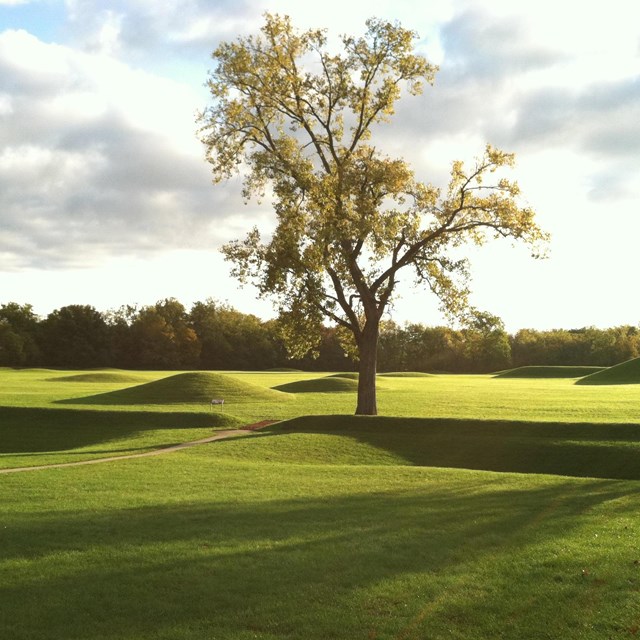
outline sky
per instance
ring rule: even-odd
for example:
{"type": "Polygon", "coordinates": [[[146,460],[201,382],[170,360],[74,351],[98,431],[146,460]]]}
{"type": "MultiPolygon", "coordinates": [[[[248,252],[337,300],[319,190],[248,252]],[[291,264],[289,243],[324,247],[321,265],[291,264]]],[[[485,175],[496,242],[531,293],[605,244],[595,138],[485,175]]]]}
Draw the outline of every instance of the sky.
{"type": "MultiPolygon", "coordinates": [[[[524,247],[496,241],[471,251],[473,305],[502,317],[508,330],[596,327],[640,324],[640,303],[636,277],[640,244],[640,3],[634,0],[587,3],[578,0],[513,2],[509,0],[392,0],[300,2],[296,0],[0,0],[0,303],[29,303],[40,316],[67,304],[90,304],[103,311],[126,304],[146,305],[171,296],[187,305],[212,297],[264,318],[274,315],[269,301],[258,300],[252,287],[239,288],[218,250],[223,243],[242,237],[250,227],[273,228],[270,203],[243,202],[238,179],[214,186],[196,131],[195,114],[211,103],[204,84],[213,65],[210,53],[220,43],[258,31],[265,11],[289,15],[297,28],[325,27],[330,36],[363,34],[368,16],[397,21],[418,33],[417,50],[440,67],[435,83],[419,97],[403,97],[392,121],[372,140],[382,151],[409,161],[418,179],[444,187],[451,160],[474,161],[487,142],[516,154],[517,166],[513,174],[541,226],[552,235],[547,260],[533,260],[524,247]]],[[[443,323],[432,295],[405,284],[392,312],[396,322],[443,323]]]]}

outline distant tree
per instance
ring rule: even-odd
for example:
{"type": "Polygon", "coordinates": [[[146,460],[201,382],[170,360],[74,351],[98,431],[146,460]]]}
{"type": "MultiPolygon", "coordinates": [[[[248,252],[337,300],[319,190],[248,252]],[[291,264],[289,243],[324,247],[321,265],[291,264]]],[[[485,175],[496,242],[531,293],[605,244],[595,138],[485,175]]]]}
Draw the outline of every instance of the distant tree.
{"type": "Polygon", "coordinates": [[[0,366],[12,366],[16,367],[25,366],[29,361],[24,335],[14,330],[6,320],[0,318],[0,366]]]}
{"type": "Polygon", "coordinates": [[[34,312],[32,305],[28,304],[21,305],[14,302],[0,305],[0,366],[30,366],[38,363],[40,358],[40,350],[37,343],[37,336],[39,324],[39,319],[34,312]]]}
{"type": "Polygon", "coordinates": [[[369,142],[375,127],[389,119],[404,88],[411,94],[420,94],[424,82],[432,83],[437,68],[413,52],[414,33],[395,24],[370,18],[364,37],[342,36],[342,53],[330,52],[323,30],[296,31],[287,18],[267,14],[260,34],[221,44],[212,54],[217,64],[208,81],[214,104],[200,116],[200,132],[216,183],[242,170],[245,196],[264,194],[269,186],[278,222],[271,239],[263,242],[257,227],[242,241],[232,242],[223,248],[239,279],[253,281],[262,295],[272,296],[287,327],[287,346],[293,355],[301,355],[318,342],[326,318],[351,335],[359,357],[358,414],[377,414],[375,381],[380,320],[393,299],[400,272],[412,271],[416,283],[428,286],[451,316],[468,315],[467,261],[460,258],[460,246],[466,242],[483,243],[488,236],[512,237],[533,245],[545,237],[534,221],[534,211],[520,203],[518,185],[495,172],[513,165],[514,156],[489,146],[469,169],[458,161],[452,165],[450,182],[445,192],[416,180],[408,165],[401,159],[387,157],[369,142]]]}
{"type": "Polygon", "coordinates": [[[138,309],[136,305],[125,305],[108,311],[103,315],[108,326],[109,334],[109,339],[110,361],[111,365],[122,368],[139,368],[137,347],[132,327],[138,315],[138,309]]]}
{"type": "Polygon", "coordinates": [[[511,364],[511,347],[508,335],[501,320],[492,314],[485,313],[474,316],[469,328],[464,332],[465,354],[470,363],[469,370],[476,372],[491,372],[509,368],[511,364]]]}
{"type": "Polygon", "coordinates": [[[190,321],[200,340],[202,347],[200,358],[200,367],[206,369],[237,369],[241,370],[270,368],[277,365],[277,352],[276,337],[272,330],[256,316],[242,313],[228,305],[209,299],[204,302],[195,302],[190,313],[190,321]]]}
{"type": "Polygon", "coordinates": [[[99,367],[108,364],[109,352],[108,329],[103,316],[91,305],[69,305],[58,309],[49,314],[43,323],[41,332],[42,348],[47,365],[51,366],[71,368],[82,368],[99,367]]]}
{"type": "Polygon", "coordinates": [[[593,327],[585,328],[584,333],[590,364],[602,366],[611,366],[638,356],[637,328],[629,326],[623,326],[606,329],[600,329],[593,327]]]}
{"type": "Polygon", "coordinates": [[[516,334],[511,337],[512,365],[516,367],[541,364],[543,349],[538,331],[529,328],[519,330],[516,334]]]}
{"type": "Polygon", "coordinates": [[[409,370],[406,357],[407,347],[406,333],[405,329],[393,321],[386,321],[381,324],[381,328],[378,345],[378,365],[380,370],[385,372],[394,371],[402,371],[409,370]]]}
{"type": "Polygon", "coordinates": [[[175,299],[171,298],[158,302],[154,305],[143,307],[136,316],[131,326],[131,332],[138,366],[145,368],[164,369],[196,368],[198,364],[201,346],[198,336],[190,325],[185,307],[175,299]]]}
{"type": "Polygon", "coordinates": [[[640,331],[638,327],[627,325],[610,329],[615,335],[615,339],[612,356],[613,361],[612,364],[620,363],[630,359],[635,358],[640,356],[640,331]]]}

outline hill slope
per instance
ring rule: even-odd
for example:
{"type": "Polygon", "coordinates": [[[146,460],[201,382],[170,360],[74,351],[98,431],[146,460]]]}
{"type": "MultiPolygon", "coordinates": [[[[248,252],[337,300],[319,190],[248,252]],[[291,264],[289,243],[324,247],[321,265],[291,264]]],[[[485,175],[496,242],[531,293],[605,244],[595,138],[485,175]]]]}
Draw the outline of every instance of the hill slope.
{"type": "Polygon", "coordinates": [[[115,383],[140,382],[144,379],[138,376],[125,373],[111,372],[95,372],[93,373],[77,374],[47,379],[51,382],[77,382],[100,383],[115,383]]]}
{"type": "Polygon", "coordinates": [[[250,442],[240,441],[222,442],[213,454],[217,456],[283,463],[337,465],[399,465],[460,468],[491,471],[640,480],[640,425],[599,425],[584,423],[536,423],[499,421],[371,417],[336,415],[296,417],[268,428],[261,433],[261,437],[250,442]]]}
{"type": "Polygon", "coordinates": [[[278,391],[292,394],[299,393],[335,393],[356,392],[358,388],[358,382],[350,377],[345,377],[342,375],[332,376],[297,381],[284,384],[274,387],[278,391]]]}
{"type": "Polygon", "coordinates": [[[577,378],[589,375],[604,370],[604,367],[588,366],[524,366],[518,368],[500,372],[492,377],[497,378],[577,378]]]}
{"type": "Polygon", "coordinates": [[[576,381],[576,384],[585,385],[610,385],[633,384],[640,384],[640,358],[635,358],[585,377],[580,380],[576,381]]]}
{"type": "Polygon", "coordinates": [[[119,390],[78,399],[69,400],[74,404],[103,404],[107,405],[130,404],[138,404],[142,405],[155,404],[207,403],[214,399],[224,399],[225,403],[239,403],[281,401],[287,397],[283,393],[241,381],[226,375],[208,372],[188,372],[174,375],[155,381],[119,390]]]}

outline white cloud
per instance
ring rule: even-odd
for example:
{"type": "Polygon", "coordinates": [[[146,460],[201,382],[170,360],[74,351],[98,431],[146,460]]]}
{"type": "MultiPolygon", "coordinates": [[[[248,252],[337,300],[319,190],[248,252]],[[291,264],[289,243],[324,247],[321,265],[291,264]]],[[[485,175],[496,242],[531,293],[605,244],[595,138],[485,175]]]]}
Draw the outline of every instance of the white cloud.
{"type": "Polygon", "coordinates": [[[239,195],[230,196],[224,189],[212,190],[202,148],[196,138],[194,116],[199,94],[187,85],[136,70],[101,53],[80,53],[62,45],[45,44],[24,31],[10,31],[0,34],[0,115],[3,125],[0,135],[0,223],[7,232],[0,237],[0,248],[14,268],[26,265],[94,264],[115,252],[122,255],[184,247],[214,247],[226,237],[224,220],[243,208],[239,195]]]}
{"type": "MultiPolygon", "coordinates": [[[[539,264],[502,246],[478,255],[477,303],[503,315],[512,329],[525,325],[536,309],[555,309],[573,324],[593,321],[611,322],[604,306],[615,307],[616,273],[633,270],[634,242],[640,231],[635,214],[639,192],[640,123],[638,12],[627,0],[612,0],[602,5],[546,0],[525,4],[504,0],[441,0],[419,4],[412,0],[304,3],[293,0],[197,0],[158,2],[154,0],[68,0],[64,44],[45,43],[24,30],[0,33],[0,257],[5,268],[93,265],[88,271],[60,272],[84,300],[105,308],[80,285],[83,273],[93,273],[97,289],[109,289],[109,272],[150,293],[150,302],[167,295],[185,296],[179,280],[201,268],[205,279],[229,280],[219,262],[202,263],[200,250],[214,251],[223,239],[242,236],[253,223],[268,228],[269,206],[242,205],[238,180],[214,188],[195,133],[194,111],[207,103],[204,83],[210,52],[220,41],[258,30],[265,10],[288,14],[299,28],[327,27],[331,35],[362,32],[367,16],[397,19],[420,33],[419,47],[442,65],[434,88],[427,87],[422,97],[402,99],[392,123],[378,129],[374,142],[387,153],[409,159],[419,178],[443,184],[452,158],[471,160],[488,141],[518,153],[517,179],[553,238],[551,261],[539,264]],[[589,294],[589,277],[605,302],[597,304],[589,294]],[[154,274],[172,287],[154,289],[154,274]],[[575,294],[569,303],[564,283],[571,281],[575,294]]],[[[627,295],[623,312],[628,323],[640,318],[638,301],[627,295]]],[[[410,307],[397,317],[435,321],[410,307]]],[[[37,288],[37,277],[23,280],[29,291],[37,288]]],[[[141,299],[125,293],[112,304],[141,299]]],[[[235,284],[229,281],[230,296],[236,303],[235,284]]]]}

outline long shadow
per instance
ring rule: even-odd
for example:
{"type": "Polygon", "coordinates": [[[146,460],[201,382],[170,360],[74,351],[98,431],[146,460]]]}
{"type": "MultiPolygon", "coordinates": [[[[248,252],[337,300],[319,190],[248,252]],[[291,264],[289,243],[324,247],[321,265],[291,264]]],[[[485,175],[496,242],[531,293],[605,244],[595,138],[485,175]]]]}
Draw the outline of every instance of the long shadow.
{"type": "Polygon", "coordinates": [[[288,433],[315,433],[345,436],[392,453],[413,465],[461,468],[481,470],[620,479],[640,479],[640,425],[625,424],[555,423],[538,423],[499,421],[345,416],[305,416],[277,424],[265,430],[265,435],[275,436],[288,433]]]}
{"type": "MultiPolygon", "coordinates": [[[[528,548],[569,539],[587,526],[581,516],[629,494],[628,483],[600,482],[556,482],[549,486],[497,488],[431,485],[358,495],[237,502],[233,499],[164,505],[16,516],[0,532],[3,558],[18,562],[21,570],[0,580],[0,595],[6,615],[0,624],[1,637],[17,640],[48,638],[115,640],[121,638],[307,638],[311,640],[407,637],[524,637],[510,616],[521,604],[522,594],[543,592],[549,601],[569,601],[574,609],[548,608],[544,637],[583,638],[573,620],[576,615],[588,621],[613,603],[620,622],[637,596],[632,586],[600,591],[598,607],[581,599],[593,586],[580,575],[580,566],[590,566],[598,556],[597,549],[580,557],[578,567],[571,551],[559,552],[560,544],[536,558],[541,572],[533,572],[528,548]],[[457,591],[473,593],[462,612],[456,610],[457,591]],[[496,561],[510,567],[507,577],[492,568],[496,561]],[[440,603],[428,618],[420,613],[433,602],[440,603]],[[415,635],[399,635],[412,624],[417,629],[415,635]],[[493,623],[485,614],[500,605],[493,623]],[[441,635],[426,632],[438,629],[438,622],[446,625],[441,635]],[[480,619],[496,628],[477,629],[480,619]],[[493,591],[479,588],[489,578],[493,591]]],[[[528,618],[540,615],[533,606],[528,618]]]]}
{"type": "Polygon", "coordinates": [[[31,408],[13,407],[0,407],[0,453],[10,453],[17,454],[62,451],[99,444],[149,430],[176,429],[229,426],[237,424],[234,419],[219,413],[208,413],[133,411],[31,408]]]}

